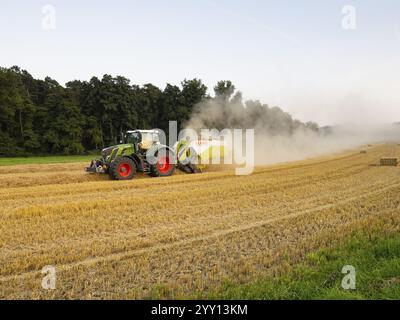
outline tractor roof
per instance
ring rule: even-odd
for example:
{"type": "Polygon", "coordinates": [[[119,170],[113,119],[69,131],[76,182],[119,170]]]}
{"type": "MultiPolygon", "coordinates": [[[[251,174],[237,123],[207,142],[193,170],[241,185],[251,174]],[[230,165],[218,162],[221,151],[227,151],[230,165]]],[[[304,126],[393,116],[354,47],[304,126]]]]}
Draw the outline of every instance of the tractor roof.
{"type": "Polygon", "coordinates": [[[133,133],[137,132],[146,133],[159,133],[159,131],[154,129],[150,130],[142,130],[136,129],[138,130],[127,130],[126,133],[133,133]]]}

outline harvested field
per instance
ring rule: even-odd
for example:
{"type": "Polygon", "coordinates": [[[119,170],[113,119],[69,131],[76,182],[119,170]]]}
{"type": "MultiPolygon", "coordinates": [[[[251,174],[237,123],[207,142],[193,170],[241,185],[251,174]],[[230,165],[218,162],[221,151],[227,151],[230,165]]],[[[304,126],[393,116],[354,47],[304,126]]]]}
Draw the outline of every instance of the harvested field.
{"type": "Polygon", "coordinates": [[[201,293],[220,285],[226,279],[244,283],[263,275],[284,272],[308,253],[323,247],[338,244],[355,230],[379,228],[388,233],[400,232],[400,169],[396,167],[379,167],[379,160],[384,157],[400,157],[400,146],[393,144],[370,146],[367,153],[360,153],[360,149],[314,159],[257,168],[251,176],[235,176],[233,171],[216,171],[195,175],[178,174],[167,178],[146,178],[141,176],[131,181],[109,181],[107,176],[96,176],[85,174],[83,168],[86,163],[1,166],[0,174],[0,298],[144,298],[156,296],[173,298],[186,297],[194,292],[201,293]],[[56,290],[46,291],[41,288],[41,268],[47,265],[55,265],[57,272],[56,290]]]}

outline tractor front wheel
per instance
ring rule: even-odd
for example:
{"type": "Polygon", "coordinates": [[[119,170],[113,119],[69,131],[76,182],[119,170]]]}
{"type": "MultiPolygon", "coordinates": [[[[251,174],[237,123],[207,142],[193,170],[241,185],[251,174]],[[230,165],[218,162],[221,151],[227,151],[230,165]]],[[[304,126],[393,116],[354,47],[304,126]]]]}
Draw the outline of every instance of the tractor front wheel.
{"type": "Polygon", "coordinates": [[[135,176],[136,172],[136,166],[134,162],[134,161],[127,157],[122,157],[113,161],[111,164],[109,168],[109,173],[111,178],[115,180],[129,180],[133,178],[135,176]]]}

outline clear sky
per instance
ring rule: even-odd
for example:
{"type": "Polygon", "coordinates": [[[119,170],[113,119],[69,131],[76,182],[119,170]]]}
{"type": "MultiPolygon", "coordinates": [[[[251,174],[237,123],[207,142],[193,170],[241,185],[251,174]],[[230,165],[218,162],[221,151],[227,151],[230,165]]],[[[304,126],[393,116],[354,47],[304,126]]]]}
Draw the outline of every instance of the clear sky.
{"type": "Polygon", "coordinates": [[[357,1],[327,0],[294,0],[266,1],[208,0],[130,1],[116,0],[112,1],[0,0],[0,66],[7,67],[17,65],[29,71],[34,77],[43,78],[48,75],[63,84],[72,79],[88,80],[93,76],[100,77],[104,74],[123,75],[136,84],[152,83],[162,88],[168,83],[178,84],[185,78],[201,78],[210,89],[219,80],[230,79],[247,99],[257,99],[272,106],[277,105],[302,120],[314,120],[323,125],[354,121],[381,122],[400,121],[400,0],[361,0],[357,1]],[[355,8],[355,20],[350,17],[350,29],[343,29],[343,19],[348,28],[348,12],[341,12],[346,4],[355,8]],[[55,8],[55,25],[50,18],[46,4],[55,8]]]}

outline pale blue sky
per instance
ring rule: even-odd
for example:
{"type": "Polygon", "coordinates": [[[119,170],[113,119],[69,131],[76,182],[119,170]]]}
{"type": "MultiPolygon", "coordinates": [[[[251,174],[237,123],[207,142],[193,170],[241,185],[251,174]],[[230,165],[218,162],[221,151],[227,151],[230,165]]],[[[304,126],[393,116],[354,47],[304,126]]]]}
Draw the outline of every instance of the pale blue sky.
{"type": "Polygon", "coordinates": [[[101,77],[104,73],[127,76],[133,83],[142,84],[150,82],[162,87],[167,83],[178,84],[185,78],[201,78],[210,89],[218,80],[229,79],[242,91],[245,98],[259,100],[272,106],[278,105],[302,120],[314,120],[323,125],[357,120],[387,122],[400,120],[400,0],[366,0],[352,1],[330,0],[238,1],[145,1],[44,1],[0,0],[0,66],[7,67],[17,65],[29,71],[34,77],[43,78],[47,75],[62,83],[74,79],[89,80],[92,75],[101,77]],[[343,5],[353,5],[356,10],[356,30],[342,30],[343,5]],[[44,5],[53,5],[56,11],[56,30],[43,30],[42,25],[44,5]]]}

